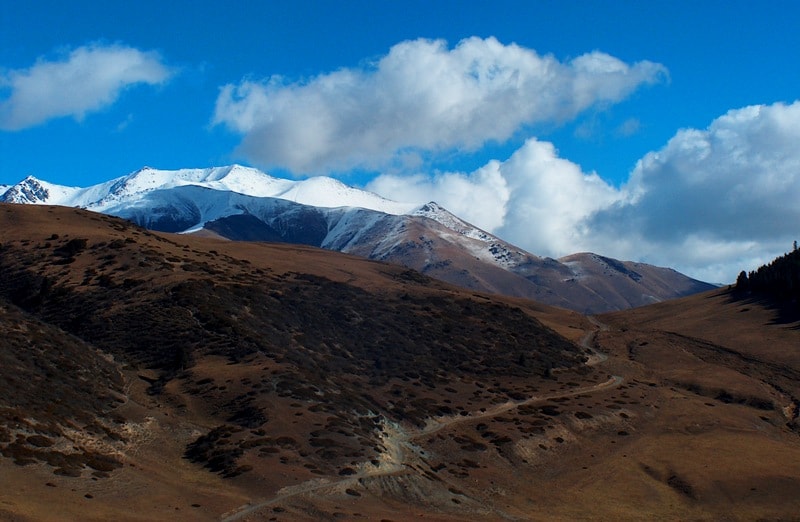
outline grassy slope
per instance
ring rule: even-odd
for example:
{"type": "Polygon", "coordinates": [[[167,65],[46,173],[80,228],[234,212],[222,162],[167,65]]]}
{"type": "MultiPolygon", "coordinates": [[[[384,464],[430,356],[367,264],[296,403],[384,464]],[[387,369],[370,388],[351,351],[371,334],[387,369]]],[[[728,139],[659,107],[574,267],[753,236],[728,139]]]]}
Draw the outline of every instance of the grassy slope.
{"type": "Polygon", "coordinates": [[[736,301],[724,288],[691,297],[600,317],[611,329],[599,335],[599,343],[632,373],[654,384],[660,395],[659,410],[646,425],[648,435],[640,438],[627,455],[636,463],[629,472],[641,480],[640,485],[653,488],[675,476],[671,489],[684,495],[644,500],[642,509],[703,515],[709,519],[723,517],[746,520],[794,517],[800,510],[800,431],[797,420],[797,400],[800,395],[800,364],[797,324],[779,324],[779,312],[762,302],[736,301]]]}
{"type": "MultiPolygon", "coordinates": [[[[6,418],[4,448],[38,448],[28,442],[40,423],[51,427],[52,450],[70,454],[79,478],[55,474],[45,455],[27,455],[35,464],[0,458],[0,475],[7,486],[0,495],[0,519],[216,520],[238,511],[253,520],[409,519],[462,520],[478,516],[488,520],[792,519],[800,510],[800,441],[795,425],[798,365],[796,324],[775,324],[776,312],[756,302],[734,302],[722,291],[600,317],[601,330],[579,315],[525,301],[474,294],[435,282],[401,268],[297,246],[232,243],[206,238],[151,234],[116,220],[70,209],[0,206],[2,346],[4,361],[14,360],[16,375],[0,366],[4,384],[14,375],[45,376],[39,393],[26,393],[27,425],[6,418]],[[610,355],[596,367],[557,368],[576,364],[576,349],[552,330],[578,344],[582,339],[610,355]],[[86,389],[58,371],[65,357],[98,376],[86,389]],[[123,464],[105,472],[81,459],[88,447],[123,464]],[[80,438],[92,418],[103,420],[91,438],[80,438]],[[60,397],[68,410],[42,408],[60,397]],[[530,402],[516,408],[509,400],[530,402]]],[[[15,387],[0,388],[0,409],[19,401],[15,387]]]]}
{"type": "MultiPolygon", "coordinates": [[[[39,433],[40,410],[28,408],[34,420],[26,426],[12,425],[15,410],[25,406],[10,385],[1,390],[0,405],[7,421],[3,451],[22,465],[51,461],[24,437],[48,435],[77,452],[83,451],[80,440],[66,428],[81,416],[116,417],[117,428],[99,438],[120,440],[102,454],[115,462],[137,465],[129,452],[142,446],[121,431],[151,432],[154,441],[167,433],[159,415],[146,415],[154,407],[179,418],[177,443],[160,441],[170,452],[165,461],[189,465],[182,456],[226,477],[242,477],[232,491],[252,483],[276,489],[293,481],[340,474],[381,453],[379,423],[383,419],[416,426],[432,415],[452,414],[529,394],[551,369],[580,363],[580,351],[516,305],[457,290],[397,267],[296,246],[235,243],[153,234],[115,219],[71,209],[5,206],[0,211],[3,310],[49,329],[49,337],[32,336],[28,343],[3,340],[4,354],[26,360],[26,366],[14,370],[26,379],[37,370],[40,355],[63,352],[59,336],[89,352],[117,362],[109,371],[126,382],[113,382],[114,392],[140,393],[136,404],[92,408],[70,397],[68,410],[45,413],[53,433],[39,433]],[[282,477],[269,473],[277,464],[287,471],[282,477]],[[488,388],[483,383],[503,376],[503,382],[488,388]],[[447,389],[455,390],[464,400],[452,400],[447,389]],[[44,345],[52,339],[53,351],[44,345]]],[[[38,392],[45,403],[77,387],[57,371],[49,372],[38,392]]],[[[69,473],[87,478],[92,471],[76,460],[69,473]]],[[[83,373],[93,374],[96,357],[89,361],[73,360],[83,373]]],[[[90,387],[84,390],[90,397],[109,395],[90,387]]],[[[90,423],[87,419],[72,427],[81,431],[90,423]]],[[[112,384],[92,383],[104,390],[112,384]]]]}

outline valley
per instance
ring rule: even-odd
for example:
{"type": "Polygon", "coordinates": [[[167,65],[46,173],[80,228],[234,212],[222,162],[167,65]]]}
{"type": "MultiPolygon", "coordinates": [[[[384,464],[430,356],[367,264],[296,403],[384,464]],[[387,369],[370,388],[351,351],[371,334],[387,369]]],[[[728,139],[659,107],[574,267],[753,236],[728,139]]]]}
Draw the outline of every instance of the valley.
{"type": "Polygon", "coordinates": [[[117,218],[65,207],[0,204],[0,461],[0,520],[439,520],[791,520],[800,510],[800,359],[797,322],[763,301],[735,295],[727,287],[639,308],[590,317],[518,297],[491,294],[449,285],[403,267],[300,245],[226,241],[217,238],[152,232],[117,218]]]}

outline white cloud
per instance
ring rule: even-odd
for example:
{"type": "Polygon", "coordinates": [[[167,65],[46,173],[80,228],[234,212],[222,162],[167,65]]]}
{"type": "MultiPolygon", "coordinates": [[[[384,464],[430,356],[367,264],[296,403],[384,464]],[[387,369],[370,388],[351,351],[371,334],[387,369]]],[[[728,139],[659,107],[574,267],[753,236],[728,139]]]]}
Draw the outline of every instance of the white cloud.
{"type": "Polygon", "coordinates": [[[605,208],[621,197],[619,193],[596,175],[583,173],[578,165],[559,157],[551,143],[530,139],[505,162],[493,161],[471,174],[446,173],[428,177],[420,175],[409,177],[390,175],[379,176],[368,185],[367,189],[398,200],[421,203],[432,200],[477,226],[539,255],[560,256],[580,250],[586,244],[583,222],[595,211],[605,208]]]}
{"type": "Polygon", "coordinates": [[[301,82],[286,83],[278,76],[262,82],[249,81],[223,86],[216,103],[214,124],[223,124],[244,136],[240,151],[254,162],[267,167],[282,167],[299,174],[383,167],[392,163],[398,153],[413,151],[475,150],[490,140],[505,141],[523,126],[543,122],[563,122],[595,104],[619,101],[640,85],[661,81],[668,74],[662,65],[645,61],[630,65],[604,53],[592,52],[563,63],[551,56],[539,56],[535,51],[512,44],[505,46],[495,39],[471,37],[449,50],[445,41],[420,39],[398,43],[378,61],[360,69],[342,69],[301,82]]]}
{"type": "Polygon", "coordinates": [[[153,52],[143,52],[134,48],[118,45],[103,46],[96,43],[75,49],[58,61],[51,61],[41,58],[29,69],[8,71],[0,75],[0,86],[11,94],[0,102],[0,128],[7,130],[17,130],[37,125],[53,118],[71,116],[79,120],[88,113],[96,111],[114,103],[125,88],[138,83],[154,85],[163,83],[174,73],[163,64],[159,55],[153,52]]]}
{"type": "Polygon", "coordinates": [[[704,274],[712,281],[732,281],[740,269],[750,269],[789,250],[792,241],[800,235],[800,101],[792,104],[757,105],[731,111],[712,122],[706,130],[688,129],[679,131],[662,150],[649,153],[638,163],[624,189],[625,199],[591,217],[591,226],[596,233],[606,238],[620,237],[623,225],[627,244],[617,241],[617,248],[629,257],[644,258],[697,274],[704,274]]]}
{"type": "Polygon", "coordinates": [[[536,254],[556,257],[583,250],[670,267],[706,281],[732,283],[740,269],[750,270],[790,250],[793,241],[800,236],[800,101],[790,104],[759,105],[732,111],[714,121],[706,130],[688,129],[679,131],[660,151],[648,153],[636,166],[624,188],[614,189],[593,173],[583,173],[578,165],[559,157],[552,144],[530,139],[505,162],[493,161],[472,174],[441,174],[431,177],[380,176],[367,187],[388,197],[421,203],[433,199],[470,222],[536,254]]]}
{"type": "Polygon", "coordinates": [[[558,156],[553,144],[529,140],[524,146],[513,154],[503,165],[503,170],[511,188],[511,196],[508,202],[505,222],[497,231],[500,236],[517,243],[540,255],[559,256],[586,249],[585,231],[582,222],[594,212],[611,204],[619,198],[619,193],[594,173],[583,173],[578,165],[558,156]]]}
{"type": "Polygon", "coordinates": [[[366,189],[398,201],[423,204],[433,200],[458,216],[488,231],[495,230],[503,225],[505,218],[505,209],[510,197],[510,193],[507,182],[500,170],[502,165],[499,161],[493,161],[471,174],[457,173],[440,173],[430,177],[420,174],[410,176],[385,174],[374,179],[367,185],[366,189]]]}

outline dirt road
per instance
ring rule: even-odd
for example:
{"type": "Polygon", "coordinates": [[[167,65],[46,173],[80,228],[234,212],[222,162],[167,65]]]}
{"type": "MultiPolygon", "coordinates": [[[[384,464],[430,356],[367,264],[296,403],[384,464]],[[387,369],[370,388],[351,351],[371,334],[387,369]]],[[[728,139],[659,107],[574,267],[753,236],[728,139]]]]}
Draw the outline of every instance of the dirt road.
{"type": "MultiPolygon", "coordinates": [[[[273,504],[296,496],[328,488],[356,483],[360,479],[391,475],[411,469],[413,464],[421,459],[420,450],[413,444],[413,440],[433,434],[443,429],[459,424],[497,416],[519,407],[566,397],[597,392],[619,386],[625,380],[620,376],[611,376],[607,381],[594,385],[541,396],[533,396],[521,401],[510,401],[482,411],[476,411],[466,415],[458,415],[430,418],[423,429],[409,430],[396,423],[384,421],[382,428],[381,441],[385,449],[378,459],[378,465],[367,462],[362,464],[358,473],[344,477],[331,479],[326,478],[316,479],[281,489],[276,496],[263,500],[241,506],[234,511],[227,513],[221,518],[221,522],[233,522],[273,504]]],[[[580,346],[594,353],[586,364],[595,365],[607,360],[607,356],[595,350],[593,346],[596,333],[605,329],[605,325],[590,318],[597,328],[583,336],[580,346]]]]}

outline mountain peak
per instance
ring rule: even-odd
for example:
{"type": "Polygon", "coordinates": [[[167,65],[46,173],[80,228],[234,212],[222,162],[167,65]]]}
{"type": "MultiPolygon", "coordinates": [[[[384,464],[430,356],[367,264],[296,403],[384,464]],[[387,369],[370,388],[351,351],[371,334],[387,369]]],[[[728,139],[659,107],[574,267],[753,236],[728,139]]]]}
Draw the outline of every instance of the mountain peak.
{"type": "Polygon", "coordinates": [[[433,220],[445,227],[467,237],[485,242],[492,242],[497,241],[496,237],[488,233],[461,219],[434,201],[431,201],[411,212],[410,215],[425,217],[433,220]]]}
{"type": "Polygon", "coordinates": [[[130,174],[107,183],[83,189],[88,200],[79,205],[92,209],[101,210],[117,204],[121,200],[140,197],[152,191],[190,185],[194,185],[218,190],[258,196],[271,195],[275,190],[275,185],[281,181],[271,177],[256,169],[239,165],[217,167],[171,170],[163,170],[146,166],[130,174]]]}
{"type": "Polygon", "coordinates": [[[410,213],[413,215],[424,216],[438,221],[437,217],[450,216],[462,223],[464,222],[446,209],[434,201],[431,201],[417,208],[410,213]]]}
{"type": "Polygon", "coordinates": [[[65,187],[40,181],[30,176],[16,185],[0,190],[0,201],[34,204],[49,204],[78,207],[101,212],[105,212],[122,204],[139,201],[147,194],[154,191],[192,185],[220,191],[238,193],[246,196],[276,198],[324,208],[349,207],[363,208],[395,215],[407,214],[415,205],[391,201],[374,193],[352,187],[328,177],[316,177],[303,180],[295,180],[275,178],[255,168],[236,164],[228,166],[172,170],[163,170],[145,166],[124,176],[99,184],[84,188],[65,187]]]}
{"type": "Polygon", "coordinates": [[[45,184],[32,175],[29,175],[19,183],[10,187],[7,191],[0,196],[0,202],[34,204],[47,202],[50,197],[50,193],[45,184]]]}
{"type": "Polygon", "coordinates": [[[434,201],[431,201],[417,209],[420,212],[436,212],[445,211],[447,210],[434,201]]]}
{"type": "Polygon", "coordinates": [[[314,245],[380,260],[399,263],[466,288],[532,298],[589,314],[626,308],[707,289],[703,284],[673,272],[637,263],[623,262],[590,253],[577,254],[558,260],[538,257],[464,221],[433,200],[421,206],[398,203],[327,177],[294,180],[274,178],[254,168],[232,165],[199,169],[161,170],[146,166],[133,173],[87,188],[72,188],[47,183],[30,176],[4,192],[0,200],[19,203],[71,206],[123,217],[148,228],[171,232],[194,232],[213,222],[216,227],[207,229],[237,239],[267,239],[314,245]]]}

